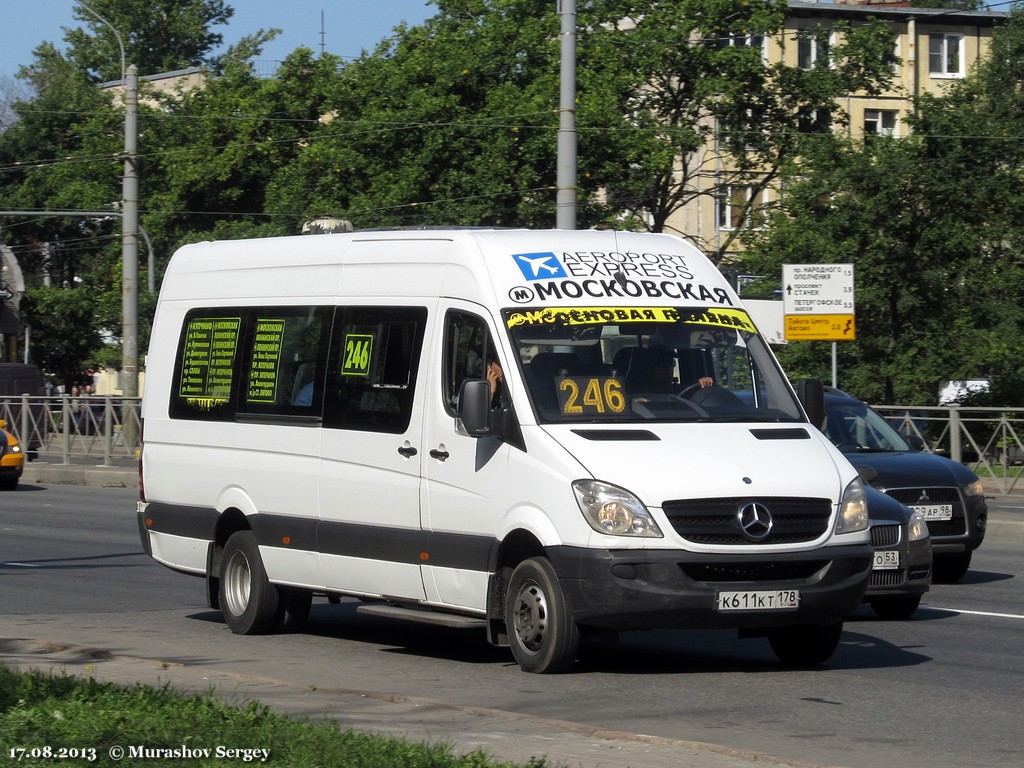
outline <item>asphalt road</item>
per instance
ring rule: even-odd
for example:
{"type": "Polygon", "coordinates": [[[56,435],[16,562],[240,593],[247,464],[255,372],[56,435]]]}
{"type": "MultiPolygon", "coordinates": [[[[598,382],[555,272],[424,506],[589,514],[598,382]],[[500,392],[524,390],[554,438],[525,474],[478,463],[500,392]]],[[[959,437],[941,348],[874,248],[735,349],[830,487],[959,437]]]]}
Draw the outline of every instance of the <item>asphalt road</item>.
{"type": "Polygon", "coordinates": [[[863,607],[848,620],[839,650],[822,670],[793,670],[780,667],[765,640],[739,640],[730,632],[628,633],[614,646],[591,645],[573,674],[540,677],[521,672],[506,649],[489,648],[480,632],[434,628],[357,615],[352,604],[315,603],[306,633],[247,638],[233,635],[204,603],[202,581],[161,568],[142,554],[134,518],[135,489],[24,485],[0,496],[0,662],[70,670],[123,682],[164,681],[202,691],[214,685],[223,695],[259,699],[283,711],[335,717],[347,726],[452,742],[462,749],[483,748],[495,756],[522,761],[544,754],[555,764],[590,766],[688,766],[708,768],[761,764],[952,768],[1024,764],[1024,732],[1020,727],[1019,704],[1024,680],[1018,652],[1024,616],[1017,579],[1024,568],[1024,505],[1012,502],[994,504],[993,526],[968,575],[960,585],[935,585],[911,621],[886,623],[863,607]]]}

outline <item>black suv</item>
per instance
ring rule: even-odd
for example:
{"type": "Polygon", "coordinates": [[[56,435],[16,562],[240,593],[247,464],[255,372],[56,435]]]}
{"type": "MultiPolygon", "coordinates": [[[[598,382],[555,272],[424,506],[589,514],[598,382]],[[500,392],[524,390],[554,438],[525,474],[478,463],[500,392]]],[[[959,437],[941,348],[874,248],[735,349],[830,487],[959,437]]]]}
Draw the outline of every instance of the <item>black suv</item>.
{"type": "Polygon", "coordinates": [[[977,475],[965,466],[946,458],[923,451],[921,441],[902,436],[878,413],[862,402],[838,390],[826,387],[825,399],[827,416],[825,434],[875,487],[922,516],[929,527],[934,563],[933,579],[937,582],[956,582],[969,570],[973,551],[983,542],[987,520],[987,507],[982,484],[977,475]]]}

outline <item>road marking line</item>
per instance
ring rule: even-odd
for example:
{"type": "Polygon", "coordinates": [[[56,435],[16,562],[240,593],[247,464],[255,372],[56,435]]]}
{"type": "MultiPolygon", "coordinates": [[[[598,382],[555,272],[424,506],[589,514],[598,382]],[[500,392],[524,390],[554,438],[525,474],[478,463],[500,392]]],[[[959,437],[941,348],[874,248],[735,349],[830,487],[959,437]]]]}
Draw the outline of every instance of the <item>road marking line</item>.
{"type": "Polygon", "coordinates": [[[1002,618],[1024,619],[1024,615],[1003,613],[979,611],[957,609],[951,608],[943,608],[935,606],[921,606],[922,609],[956,613],[960,614],[982,616],[1002,618]]]}

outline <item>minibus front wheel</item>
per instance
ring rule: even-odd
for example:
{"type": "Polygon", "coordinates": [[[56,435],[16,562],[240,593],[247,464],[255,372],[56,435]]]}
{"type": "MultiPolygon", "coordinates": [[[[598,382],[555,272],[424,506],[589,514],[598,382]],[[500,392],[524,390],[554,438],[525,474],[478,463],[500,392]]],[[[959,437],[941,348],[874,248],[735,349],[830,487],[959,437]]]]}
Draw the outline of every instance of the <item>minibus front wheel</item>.
{"type": "Polygon", "coordinates": [[[273,630],[280,620],[283,607],[278,589],[269,582],[260,556],[255,534],[248,530],[239,530],[229,537],[224,548],[219,584],[221,609],[228,626],[234,634],[263,634],[273,630]]]}
{"type": "Polygon", "coordinates": [[[525,560],[516,567],[509,581],[505,607],[505,621],[511,649],[517,662],[523,670],[536,673],[558,672],[572,665],[576,658],[580,643],[580,631],[574,620],[553,568],[547,559],[538,557],[525,560]]]}

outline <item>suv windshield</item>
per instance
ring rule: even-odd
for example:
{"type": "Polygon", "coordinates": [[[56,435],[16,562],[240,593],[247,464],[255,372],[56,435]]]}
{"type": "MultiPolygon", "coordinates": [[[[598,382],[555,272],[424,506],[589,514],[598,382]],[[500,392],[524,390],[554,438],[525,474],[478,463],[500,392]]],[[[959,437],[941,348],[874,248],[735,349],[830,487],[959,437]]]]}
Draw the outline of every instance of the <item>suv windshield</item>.
{"type": "Polygon", "coordinates": [[[504,310],[504,319],[539,422],[737,421],[803,421],[802,412],[770,352],[747,313],[741,309],[714,307],[636,307],[628,308],[521,308],[504,310]]]}
{"type": "Polygon", "coordinates": [[[834,399],[830,397],[826,398],[827,417],[825,434],[844,453],[905,451],[912,450],[900,434],[878,413],[862,402],[851,399],[834,399]]]}

